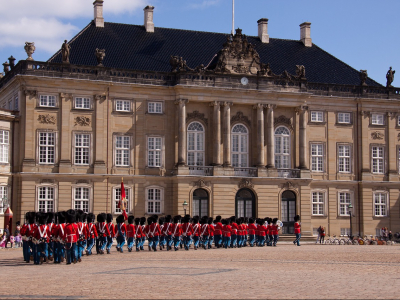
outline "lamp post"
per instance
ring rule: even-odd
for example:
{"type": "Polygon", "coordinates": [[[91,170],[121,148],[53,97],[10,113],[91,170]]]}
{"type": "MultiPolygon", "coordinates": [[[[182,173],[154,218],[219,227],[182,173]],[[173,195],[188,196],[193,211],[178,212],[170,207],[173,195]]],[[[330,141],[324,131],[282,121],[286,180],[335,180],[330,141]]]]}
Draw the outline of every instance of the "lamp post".
{"type": "Polygon", "coordinates": [[[182,205],[184,210],[184,215],[186,215],[186,211],[188,204],[186,201],[187,200],[185,200],[182,205]]]}
{"type": "Polygon", "coordinates": [[[348,206],[348,212],[350,216],[350,238],[352,241],[353,236],[352,235],[352,209],[353,207],[351,203],[348,206]]]}

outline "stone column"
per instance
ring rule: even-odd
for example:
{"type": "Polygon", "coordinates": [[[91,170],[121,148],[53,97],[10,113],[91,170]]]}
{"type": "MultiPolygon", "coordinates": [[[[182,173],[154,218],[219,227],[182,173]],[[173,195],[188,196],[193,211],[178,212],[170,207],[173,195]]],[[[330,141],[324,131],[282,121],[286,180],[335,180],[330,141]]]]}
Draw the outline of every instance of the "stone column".
{"type": "Polygon", "coordinates": [[[186,165],[186,146],[187,142],[186,129],[186,103],[188,103],[188,99],[179,99],[175,101],[175,103],[178,107],[178,161],[178,165],[186,165]]]}
{"type": "Polygon", "coordinates": [[[220,107],[220,103],[216,101],[215,101],[210,103],[210,106],[214,107],[213,108],[213,161],[213,165],[218,166],[222,165],[221,164],[220,153],[221,147],[220,148],[221,133],[221,120],[220,107]]]}
{"type": "Polygon", "coordinates": [[[264,161],[265,161],[264,157],[265,153],[264,148],[264,105],[259,103],[255,105],[252,108],[257,110],[257,165],[258,167],[262,167],[265,165],[264,161]]]}
{"type": "MultiPolygon", "coordinates": [[[[94,174],[103,174],[107,172],[107,164],[106,166],[107,158],[107,144],[108,140],[107,137],[109,133],[107,131],[107,124],[108,120],[107,113],[107,105],[109,105],[106,95],[96,94],[93,96],[96,114],[95,123],[93,126],[94,131],[93,139],[95,148],[94,155],[94,174]]],[[[111,141],[111,146],[113,143],[111,141]]]]}
{"type": "Polygon", "coordinates": [[[224,118],[223,131],[223,138],[224,144],[223,151],[224,149],[223,158],[223,165],[229,167],[231,166],[231,132],[230,117],[231,119],[230,112],[230,107],[234,104],[230,102],[224,102],[223,105],[223,114],[224,118]]]}
{"type": "Polygon", "coordinates": [[[71,135],[70,125],[71,125],[70,119],[70,115],[72,100],[72,94],[66,93],[60,93],[61,123],[60,145],[62,145],[61,149],[60,162],[60,172],[72,172],[67,168],[71,167],[71,142],[73,143],[71,135]]]}
{"type": "Polygon", "coordinates": [[[300,114],[299,123],[299,168],[302,169],[309,169],[308,165],[307,164],[307,141],[306,137],[307,117],[306,112],[309,108],[306,106],[301,106],[298,112],[300,114]]]}
{"type": "Polygon", "coordinates": [[[274,141],[275,143],[274,134],[274,111],[275,105],[271,104],[268,104],[267,107],[267,137],[267,168],[275,168],[275,163],[274,156],[275,148],[274,141]]]}

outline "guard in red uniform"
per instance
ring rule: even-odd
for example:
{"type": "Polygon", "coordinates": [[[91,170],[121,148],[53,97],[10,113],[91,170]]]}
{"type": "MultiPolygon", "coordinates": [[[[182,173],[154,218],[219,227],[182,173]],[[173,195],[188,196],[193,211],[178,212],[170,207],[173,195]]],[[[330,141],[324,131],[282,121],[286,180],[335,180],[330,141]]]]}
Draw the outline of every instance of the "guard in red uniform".
{"type": "Polygon", "coordinates": [[[164,235],[166,240],[167,250],[167,251],[171,250],[173,242],[172,231],[173,225],[171,222],[171,215],[167,215],[165,218],[165,221],[163,225],[164,225],[162,229],[162,235],[164,235]]]}
{"type": "Polygon", "coordinates": [[[188,217],[184,217],[183,220],[182,228],[182,232],[184,244],[185,250],[189,250],[191,237],[193,233],[193,227],[191,223],[190,224],[190,220],[188,217]]]}
{"type": "Polygon", "coordinates": [[[277,242],[279,238],[278,232],[279,232],[277,221],[278,221],[278,218],[274,218],[272,222],[271,231],[272,229],[273,241],[273,246],[276,246],[277,242]]]}
{"type": "Polygon", "coordinates": [[[165,248],[166,242],[166,236],[163,231],[164,227],[164,223],[165,219],[161,217],[160,219],[159,217],[159,224],[161,232],[160,236],[159,237],[159,244],[160,250],[163,250],[165,248]]]}
{"type": "Polygon", "coordinates": [[[137,218],[133,221],[135,221],[135,225],[136,239],[136,250],[137,252],[141,250],[141,246],[142,240],[144,234],[142,228],[142,226],[140,224],[141,219],[139,218],[137,218]]]}
{"type": "Polygon", "coordinates": [[[111,254],[111,249],[113,242],[114,237],[115,239],[115,228],[113,222],[113,218],[112,214],[108,213],[107,216],[107,226],[110,233],[111,234],[107,236],[107,247],[106,245],[107,254],[111,254]]]}
{"type": "Polygon", "coordinates": [[[181,216],[179,215],[177,216],[175,216],[173,220],[174,222],[172,228],[172,236],[174,244],[174,247],[175,251],[179,250],[179,248],[182,232],[182,225],[180,224],[181,216]]]}
{"type": "Polygon", "coordinates": [[[134,216],[129,216],[128,219],[127,232],[127,242],[128,252],[132,252],[133,247],[134,245],[136,234],[135,225],[133,224],[134,220],[134,216]]]}
{"type": "Polygon", "coordinates": [[[237,220],[235,216],[233,216],[230,218],[232,230],[231,237],[231,243],[230,247],[232,248],[236,248],[237,246],[237,239],[238,227],[237,220]]]}
{"type": "Polygon", "coordinates": [[[223,240],[224,238],[223,244],[225,249],[227,249],[229,246],[230,248],[231,240],[231,236],[232,228],[230,225],[230,219],[223,219],[221,223],[223,224],[223,240]]]}
{"type": "Polygon", "coordinates": [[[148,234],[149,238],[149,251],[150,249],[150,240],[151,242],[151,248],[155,251],[157,251],[157,247],[159,243],[159,237],[161,233],[160,225],[157,223],[157,219],[156,216],[153,216],[152,218],[152,222],[149,227],[149,230],[148,234]]]}
{"type": "Polygon", "coordinates": [[[146,238],[146,234],[145,230],[146,224],[145,226],[146,220],[145,216],[140,218],[140,223],[142,230],[142,235],[140,245],[140,250],[144,250],[144,245],[146,238]]]}
{"type": "Polygon", "coordinates": [[[87,216],[87,244],[86,255],[88,255],[88,256],[92,254],[92,249],[95,244],[95,240],[97,239],[98,235],[96,227],[94,223],[93,223],[95,219],[95,215],[93,213],[89,213],[87,216]]]}
{"type": "Polygon", "coordinates": [[[56,226],[54,223],[55,214],[53,212],[49,212],[47,213],[48,219],[47,217],[48,234],[49,238],[48,251],[48,259],[51,261],[53,261],[54,257],[54,249],[55,241],[53,236],[54,228],[56,226]]]}
{"type": "Polygon", "coordinates": [[[222,246],[223,240],[223,233],[222,235],[223,226],[221,222],[221,218],[223,218],[219,215],[218,215],[215,220],[215,228],[214,237],[215,245],[218,249],[219,248],[222,246]]]}
{"type": "Polygon", "coordinates": [[[98,238],[96,241],[96,248],[97,254],[103,254],[107,244],[107,237],[110,236],[110,232],[106,222],[105,222],[107,215],[104,213],[102,213],[97,215],[97,222],[96,227],[98,234],[98,238]]]}
{"type": "Polygon", "coordinates": [[[202,245],[205,250],[208,248],[208,244],[209,240],[210,232],[208,221],[208,217],[207,216],[203,216],[205,217],[202,217],[200,222],[201,226],[200,231],[200,236],[202,243],[202,245]]]}
{"type": "Polygon", "coordinates": [[[77,224],[75,223],[76,219],[76,212],[71,209],[67,211],[66,220],[67,218],[67,223],[65,227],[65,234],[64,238],[67,257],[67,265],[72,263],[71,262],[77,263],[77,249],[76,244],[78,240],[79,237],[78,228],[77,224]]]}
{"type": "Polygon", "coordinates": [[[57,249],[54,261],[55,263],[59,263],[64,262],[65,256],[65,242],[64,244],[65,228],[66,225],[65,220],[66,212],[62,211],[57,214],[58,223],[57,228],[54,236],[56,236],[56,249],[57,249]]]}
{"type": "Polygon", "coordinates": [[[300,220],[300,216],[298,215],[297,214],[294,218],[295,223],[294,224],[294,232],[296,236],[296,238],[294,242],[293,240],[293,244],[297,244],[297,246],[300,246],[301,230],[301,223],[299,222],[300,220]]]}
{"type": "Polygon", "coordinates": [[[265,246],[265,238],[267,229],[268,228],[264,225],[265,221],[264,219],[259,219],[259,223],[258,230],[259,235],[258,246],[263,247],[265,246]]]}
{"type": "Polygon", "coordinates": [[[25,215],[25,222],[21,228],[20,233],[22,238],[23,252],[24,261],[28,263],[30,262],[30,255],[31,257],[30,250],[29,241],[28,237],[29,227],[29,221],[31,217],[31,212],[27,212],[25,215]]]}
{"type": "Polygon", "coordinates": [[[208,217],[209,233],[210,233],[209,238],[208,245],[208,249],[211,249],[212,248],[212,244],[214,239],[214,236],[215,228],[213,224],[213,219],[210,217],[209,219],[208,217]]]}
{"type": "Polygon", "coordinates": [[[256,242],[256,237],[255,232],[256,234],[257,227],[254,223],[255,220],[252,218],[250,218],[249,221],[248,227],[249,241],[250,247],[254,247],[254,243],[256,242]]]}
{"type": "Polygon", "coordinates": [[[84,248],[86,247],[87,235],[88,235],[87,230],[86,222],[87,214],[85,214],[82,210],[78,210],[76,213],[77,225],[78,231],[77,252],[77,258],[78,262],[81,262],[81,258],[83,254],[84,248]]]}
{"type": "Polygon", "coordinates": [[[34,237],[34,241],[36,244],[36,248],[37,254],[35,262],[35,264],[46,262],[47,262],[48,250],[49,237],[49,233],[47,225],[47,214],[45,213],[37,213],[38,218],[39,222],[39,225],[33,236],[34,237]]]}
{"type": "Polygon", "coordinates": [[[123,247],[125,243],[126,239],[127,232],[127,228],[125,222],[125,218],[123,215],[119,215],[116,220],[117,222],[117,226],[115,227],[116,233],[117,246],[116,247],[119,252],[123,253],[123,247]]]}

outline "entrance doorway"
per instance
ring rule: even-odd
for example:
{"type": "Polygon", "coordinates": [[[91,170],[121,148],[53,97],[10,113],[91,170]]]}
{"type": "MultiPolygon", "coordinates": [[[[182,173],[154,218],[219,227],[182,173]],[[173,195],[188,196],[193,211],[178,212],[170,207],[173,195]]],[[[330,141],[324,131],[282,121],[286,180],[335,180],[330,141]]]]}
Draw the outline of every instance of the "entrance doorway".
{"type": "Polygon", "coordinates": [[[193,204],[192,215],[195,216],[199,216],[200,218],[204,216],[208,216],[209,195],[207,191],[203,189],[196,189],[193,193],[193,204]]]}
{"type": "Polygon", "coordinates": [[[249,189],[242,189],[237,192],[235,199],[236,205],[236,214],[235,212],[236,217],[246,217],[250,218],[251,217],[255,217],[255,196],[253,192],[249,189]]]}
{"type": "Polygon", "coordinates": [[[296,213],[296,195],[294,192],[290,191],[286,191],[282,193],[281,206],[281,220],[283,224],[282,230],[282,234],[294,234],[294,217],[296,213]]]}

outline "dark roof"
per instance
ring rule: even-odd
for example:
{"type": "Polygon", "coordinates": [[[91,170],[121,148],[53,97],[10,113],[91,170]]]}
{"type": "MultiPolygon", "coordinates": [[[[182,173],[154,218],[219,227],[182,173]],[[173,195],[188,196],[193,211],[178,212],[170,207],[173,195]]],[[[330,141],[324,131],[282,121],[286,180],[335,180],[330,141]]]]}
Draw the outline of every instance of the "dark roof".
{"type": "MultiPolygon", "coordinates": [[[[97,66],[97,61],[95,55],[95,48],[105,49],[106,56],[103,62],[105,67],[123,69],[169,72],[171,68],[169,63],[170,55],[177,55],[184,58],[192,69],[201,64],[208,65],[213,58],[222,48],[227,39],[228,34],[162,28],[156,27],[154,33],[147,33],[144,26],[113,23],[106,22],[104,28],[96,27],[93,21],[70,41],[71,51],[70,60],[71,64],[97,66]]],[[[269,63],[273,73],[280,74],[286,70],[291,74],[295,75],[296,65],[305,65],[306,77],[309,82],[339,84],[360,85],[359,72],[323,50],[314,44],[310,47],[305,47],[301,41],[271,38],[269,43],[262,43],[258,37],[248,36],[248,42],[254,45],[264,64],[269,63]]],[[[48,62],[62,63],[60,50],[48,62]]],[[[371,86],[382,86],[368,77],[366,83],[371,86]]]]}

